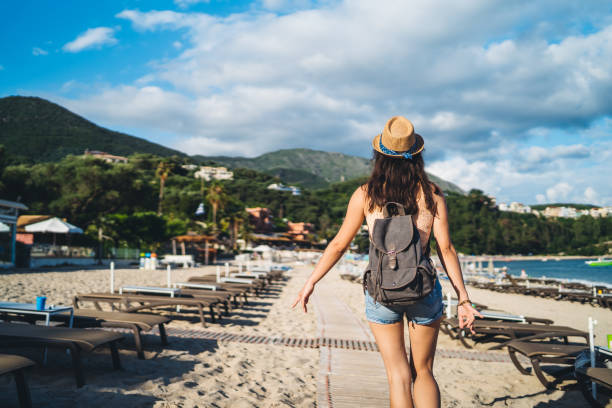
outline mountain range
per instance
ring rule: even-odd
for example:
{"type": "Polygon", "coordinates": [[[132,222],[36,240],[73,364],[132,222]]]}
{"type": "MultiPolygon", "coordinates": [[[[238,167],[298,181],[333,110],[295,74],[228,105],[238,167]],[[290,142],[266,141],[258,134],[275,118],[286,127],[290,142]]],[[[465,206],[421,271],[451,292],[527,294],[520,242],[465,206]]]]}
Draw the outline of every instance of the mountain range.
{"type": "MultiPolygon", "coordinates": [[[[369,159],[337,153],[303,149],[290,149],[274,151],[252,158],[239,157],[190,155],[137,137],[103,128],[57,104],[38,97],[9,96],[0,99],[0,142],[4,147],[10,162],[16,163],[23,162],[35,163],[59,160],[69,154],[80,155],[86,150],[98,150],[117,155],[125,156],[135,153],[149,153],[164,157],[179,156],[196,163],[214,163],[232,168],[248,168],[279,177],[284,183],[297,184],[303,187],[315,188],[324,187],[332,183],[367,176],[371,170],[371,163],[369,159]]],[[[430,174],[430,178],[444,190],[464,193],[458,186],[430,174]]]]}

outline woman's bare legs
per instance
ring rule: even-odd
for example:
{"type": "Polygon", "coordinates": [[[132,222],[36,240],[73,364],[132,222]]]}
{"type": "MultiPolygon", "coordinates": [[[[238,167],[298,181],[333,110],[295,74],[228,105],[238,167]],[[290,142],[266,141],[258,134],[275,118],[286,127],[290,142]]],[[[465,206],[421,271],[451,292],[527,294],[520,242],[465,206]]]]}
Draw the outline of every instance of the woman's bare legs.
{"type": "Polygon", "coordinates": [[[385,365],[389,386],[390,404],[391,408],[413,408],[411,389],[411,373],[407,355],[404,337],[404,325],[403,320],[393,324],[379,324],[370,322],[369,324],[375,338],[385,365]]]}
{"type": "Polygon", "coordinates": [[[410,360],[411,372],[414,380],[413,397],[416,408],[440,408],[440,395],[438,385],[433,375],[433,365],[437,340],[441,319],[439,319],[430,325],[418,325],[413,323],[409,323],[410,344],[410,350],[411,356],[410,360]]]}

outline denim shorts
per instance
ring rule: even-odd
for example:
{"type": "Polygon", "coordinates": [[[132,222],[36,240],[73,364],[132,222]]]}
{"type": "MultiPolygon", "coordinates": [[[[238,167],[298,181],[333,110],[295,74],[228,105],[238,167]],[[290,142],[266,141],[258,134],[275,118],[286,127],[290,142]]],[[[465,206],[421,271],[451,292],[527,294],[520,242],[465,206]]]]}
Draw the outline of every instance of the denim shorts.
{"type": "Polygon", "coordinates": [[[429,295],[413,304],[404,306],[386,306],[380,303],[375,302],[366,290],[365,295],[365,311],[367,320],[374,323],[383,324],[391,324],[401,322],[405,313],[408,321],[421,325],[429,325],[441,317],[443,313],[443,307],[442,288],[437,278],[434,288],[429,295]]]}

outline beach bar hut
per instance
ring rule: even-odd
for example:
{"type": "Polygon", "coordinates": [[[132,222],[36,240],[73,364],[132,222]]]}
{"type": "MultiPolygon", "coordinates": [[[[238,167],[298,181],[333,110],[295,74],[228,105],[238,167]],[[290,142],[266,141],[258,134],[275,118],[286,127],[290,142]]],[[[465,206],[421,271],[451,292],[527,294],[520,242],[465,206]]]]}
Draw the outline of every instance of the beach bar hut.
{"type": "Polygon", "coordinates": [[[0,248],[2,249],[0,255],[0,267],[14,267],[16,260],[16,237],[17,233],[16,228],[19,210],[26,210],[29,208],[22,203],[4,200],[0,200],[0,233],[1,241],[0,248]]]}
{"type": "Polygon", "coordinates": [[[49,233],[53,234],[53,246],[56,242],[56,234],[82,234],[83,230],[76,226],[60,219],[56,217],[52,217],[45,220],[41,221],[31,224],[25,226],[25,231],[31,233],[49,233]]]}
{"type": "Polygon", "coordinates": [[[73,234],[84,234],[82,229],[62,219],[48,215],[29,215],[25,216],[20,216],[17,224],[19,233],[18,240],[25,242],[26,237],[31,245],[30,254],[30,268],[45,266],[70,265],[90,265],[96,262],[94,255],[95,251],[90,247],[70,245],[70,236],[73,234]],[[56,245],[58,233],[66,237],[61,244],[56,245]]]}

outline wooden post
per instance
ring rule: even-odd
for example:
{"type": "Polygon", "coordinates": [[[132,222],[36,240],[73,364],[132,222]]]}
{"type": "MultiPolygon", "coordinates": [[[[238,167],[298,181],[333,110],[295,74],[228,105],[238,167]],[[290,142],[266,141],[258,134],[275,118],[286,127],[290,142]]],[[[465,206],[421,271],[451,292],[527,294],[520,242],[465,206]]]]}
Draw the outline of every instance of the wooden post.
{"type": "Polygon", "coordinates": [[[205,242],[205,264],[208,265],[209,263],[209,242],[207,239],[205,242]]]}
{"type": "Polygon", "coordinates": [[[176,240],[174,239],[172,239],[172,254],[175,255],[176,255],[176,249],[177,251],[176,244],[176,240]]]}
{"type": "Polygon", "coordinates": [[[182,255],[186,255],[185,242],[183,241],[181,241],[181,251],[182,255]]]}
{"type": "Polygon", "coordinates": [[[113,294],[114,292],[114,279],[115,275],[114,266],[115,266],[113,261],[111,261],[110,264],[110,293],[113,294]]]}

